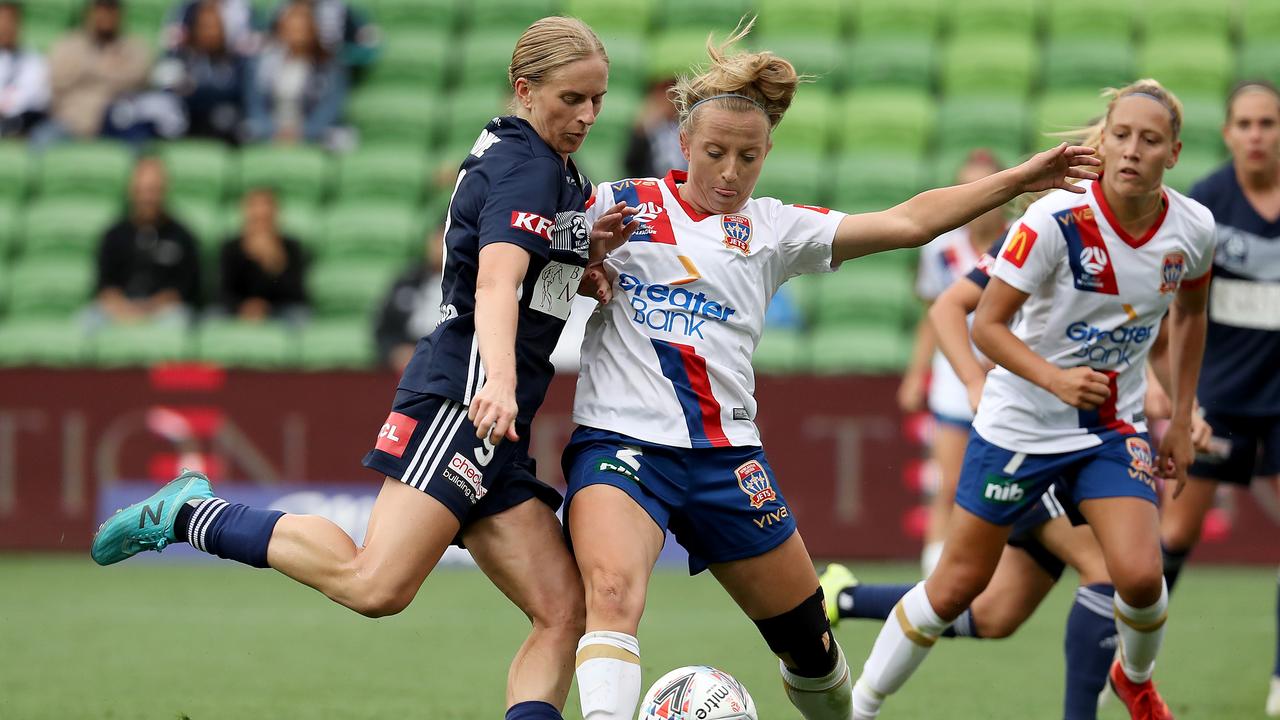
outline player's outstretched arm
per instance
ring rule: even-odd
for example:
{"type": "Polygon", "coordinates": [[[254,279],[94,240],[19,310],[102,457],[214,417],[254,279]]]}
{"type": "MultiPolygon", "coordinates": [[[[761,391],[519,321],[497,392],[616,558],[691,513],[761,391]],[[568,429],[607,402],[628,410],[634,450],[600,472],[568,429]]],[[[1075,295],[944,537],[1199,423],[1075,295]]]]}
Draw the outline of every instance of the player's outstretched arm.
{"type": "Polygon", "coordinates": [[[1156,474],[1168,480],[1177,480],[1176,498],[1186,483],[1186,471],[1194,457],[1191,434],[1195,392],[1204,349],[1207,321],[1208,283],[1198,283],[1194,286],[1179,289],[1170,308],[1167,323],[1169,338],[1168,352],[1171,369],[1171,388],[1172,414],[1169,427],[1162,438],[1156,458],[1156,474]]]}
{"type": "Polygon", "coordinates": [[[971,408],[976,411],[977,402],[986,377],[986,369],[973,352],[967,317],[977,306],[982,294],[982,288],[966,277],[953,282],[932,304],[928,313],[928,320],[933,327],[938,346],[968,391],[971,408]]]}
{"type": "Polygon", "coordinates": [[[836,232],[832,252],[834,264],[875,252],[923,245],[939,235],[963,225],[989,210],[1003,205],[1020,194],[1052,189],[1066,189],[1076,193],[1084,190],[1068,182],[1073,179],[1097,179],[1098,175],[1088,168],[1100,165],[1093,148],[1064,144],[1037,154],[1021,164],[970,183],[926,191],[892,208],[878,212],[850,215],[843,219],[836,232]]]}
{"type": "Polygon", "coordinates": [[[517,293],[528,269],[530,253],[517,245],[504,242],[493,242],[480,250],[476,289],[475,326],[479,353],[485,375],[485,382],[468,405],[468,418],[477,429],[477,437],[486,438],[495,445],[505,439],[518,441],[514,420],[517,414],[515,345],[519,308],[517,293]]]}

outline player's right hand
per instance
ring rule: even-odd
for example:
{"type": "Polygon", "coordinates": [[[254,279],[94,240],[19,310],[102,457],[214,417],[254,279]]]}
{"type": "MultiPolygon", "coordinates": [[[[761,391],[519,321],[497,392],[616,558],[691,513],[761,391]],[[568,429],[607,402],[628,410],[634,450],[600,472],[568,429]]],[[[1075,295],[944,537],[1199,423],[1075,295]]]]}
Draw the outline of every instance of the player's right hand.
{"type": "Polygon", "coordinates": [[[639,209],[627,206],[625,202],[618,202],[598,217],[590,231],[590,246],[589,261],[593,264],[601,260],[609,253],[625,244],[641,223],[633,219],[639,209]]]}
{"type": "Polygon", "coordinates": [[[925,385],[923,373],[910,371],[904,375],[897,392],[897,401],[900,409],[905,413],[913,413],[919,411],[924,406],[925,392],[925,385]]]}
{"type": "Polygon", "coordinates": [[[1088,367],[1073,367],[1059,370],[1050,383],[1050,391],[1064,402],[1078,409],[1087,410],[1094,410],[1110,396],[1109,380],[1106,375],[1088,367]]]}
{"type": "Polygon", "coordinates": [[[520,440],[514,425],[518,410],[515,395],[515,381],[496,381],[491,378],[474,396],[468,408],[468,419],[476,428],[476,437],[482,439],[487,438],[491,444],[496,445],[505,439],[515,442],[520,440]]]}

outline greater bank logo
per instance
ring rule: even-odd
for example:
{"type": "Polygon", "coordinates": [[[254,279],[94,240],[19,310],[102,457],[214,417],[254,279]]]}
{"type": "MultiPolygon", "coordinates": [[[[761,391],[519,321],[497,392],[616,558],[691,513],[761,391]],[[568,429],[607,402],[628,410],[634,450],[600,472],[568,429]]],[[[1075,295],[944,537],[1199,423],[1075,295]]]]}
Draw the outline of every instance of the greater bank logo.
{"type": "Polygon", "coordinates": [[[633,275],[624,273],[619,276],[619,287],[627,293],[632,309],[632,321],[654,330],[660,330],[688,337],[703,339],[702,328],[706,321],[725,322],[738,311],[723,302],[708,298],[703,292],[694,292],[684,287],[675,287],[665,284],[647,283],[633,275]]]}
{"type": "Polygon", "coordinates": [[[1072,356],[1084,359],[1092,366],[1102,365],[1117,366],[1132,364],[1132,353],[1155,336],[1155,326],[1123,326],[1112,328],[1100,328],[1078,320],[1067,327],[1065,335],[1069,340],[1081,344],[1072,356]]]}

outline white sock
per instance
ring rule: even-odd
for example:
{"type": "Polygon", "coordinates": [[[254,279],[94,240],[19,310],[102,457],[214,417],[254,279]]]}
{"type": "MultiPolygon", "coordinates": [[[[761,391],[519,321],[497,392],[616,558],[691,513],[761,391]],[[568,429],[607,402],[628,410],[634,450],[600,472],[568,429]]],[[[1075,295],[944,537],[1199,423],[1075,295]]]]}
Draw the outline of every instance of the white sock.
{"type": "Polygon", "coordinates": [[[615,632],[597,631],[585,633],[578,645],[576,677],[584,720],[630,720],[634,717],[641,695],[641,672],[638,641],[634,636],[615,632]]]}
{"type": "Polygon", "coordinates": [[[1121,640],[1121,656],[1122,668],[1130,681],[1141,684],[1151,680],[1156,658],[1162,644],[1168,604],[1167,586],[1162,583],[1161,596],[1155,604],[1145,608],[1134,608],[1126,603],[1117,592],[1114,599],[1117,629],[1121,640]]]}
{"type": "Polygon", "coordinates": [[[854,718],[876,718],[884,698],[898,690],[922,662],[937,639],[951,623],[941,619],[931,607],[922,581],[906,594],[895,607],[892,615],[887,619],[880,632],[854,689],[854,718]]]}
{"type": "Polygon", "coordinates": [[[796,675],[789,670],[784,664],[780,663],[780,670],[788,698],[806,720],[848,720],[852,711],[852,683],[844,654],[837,643],[837,664],[830,674],[820,678],[808,678],[796,675]]]}
{"type": "Polygon", "coordinates": [[[927,542],[922,551],[921,558],[921,563],[922,577],[927,579],[932,573],[936,567],[940,559],[943,549],[943,541],[927,542]]]}

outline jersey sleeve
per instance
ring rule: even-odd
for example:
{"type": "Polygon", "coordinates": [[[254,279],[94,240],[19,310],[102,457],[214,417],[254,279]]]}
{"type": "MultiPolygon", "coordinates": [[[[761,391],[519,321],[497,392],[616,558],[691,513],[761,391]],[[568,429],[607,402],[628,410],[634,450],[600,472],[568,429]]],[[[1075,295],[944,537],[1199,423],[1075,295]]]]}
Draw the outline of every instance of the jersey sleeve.
{"type": "Polygon", "coordinates": [[[990,280],[991,273],[996,263],[996,259],[1005,240],[1001,238],[993,243],[990,248],[981,255],[975,265],[965,277],[981,288],[985,289],[990,280]]]}
{"type": "Polygon", "coordinates": [[[931,302],[937,298],[946,288],[948,284],[948,279],[946,271],[940,252],[948,241],[947,235],[943,235],[936,238],[921,249],[918,265],[915,290],[917,295],[923,300],[931,302]]]}
{"type": "Polygon", "coordinates": [[[1191,226],[1194,234],[1195,257],[1189,258],[1185,277],[1180,285],[1184,289],[1194,289],[1207,283],[1210,279],[1216,243],[1216,224],[1210,211],[1198,203],[1194,203],[1194,219],[1191,226]]]}
{"type": "Polygon", "coordinates": [[[514,166],[489,187],[480,215],[479,230],[479,244],[481,248],[496,241],[517,245],[537,257],[545,258],[549,256],[563,173],[563,169],[551,158],[537,157],[514,166]]]}
{"type": "Polygon", "coordinates": [[[1064,260],[1065,243],[1060,241],[1055,222],[1051,216],[1033,206],[1013,224],[1006,236],[990,276],[998,278],[1022,292],[1031,294],[1050,277],[1064,260]]]}
{"type": "Polygon", "coordinates": [[[832,271],[832,246],[836,229],[846,214],[820,207],[799,205],[786,205],[779,203],[775,216],[775,226],[782,258],[782,277],[778,278],[778,284],[797,275],[832,271]]]}

